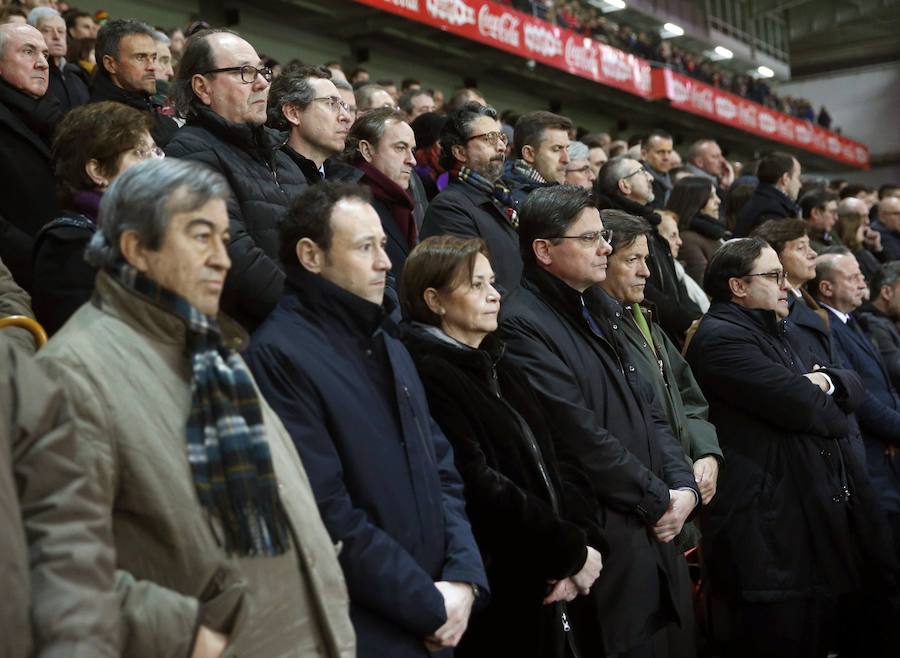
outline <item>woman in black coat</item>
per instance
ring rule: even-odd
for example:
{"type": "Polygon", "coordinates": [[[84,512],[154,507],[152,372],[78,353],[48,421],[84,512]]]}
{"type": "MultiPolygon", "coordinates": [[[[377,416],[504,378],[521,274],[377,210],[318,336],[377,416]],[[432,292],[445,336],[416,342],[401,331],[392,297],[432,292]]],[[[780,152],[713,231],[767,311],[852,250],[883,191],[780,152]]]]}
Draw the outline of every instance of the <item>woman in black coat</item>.
{"type": "Polygon", "coordinates": [[[721,202],[714,186],[709,179],[697,176],[689,176],[678,181],[673,189],[665,209],[673,212],[677,215],[681,239],[683,243],[679,253],[679,258],[683,263],[687,274],[702,286],[704,272],[711,257],[731,235],[724,224],[719,218],[719,209],[721,202]]]}
{"type": "Polygon", "coordinates": [[[426,239],[409,255],[399,286],[405,313],[412,320],[403,338],[414,360],[427,393],[430,410],[454,448],[455,462],[464,482],[469,517],[485,563],[492,592],[490,606],[473,617],[456,655],[461,656],[508,656],[544,658],[571,655],[574,643],[565,603],[589,591],[601,568],[600,549],[606,545],[591,519],[590,496],[578,494],[591,488],[579,472],[561,473],[554,454],[547,423],[524,375],[504,357],[504,343],[489,333],[496,329],[500,302],[483,240],[443,236],[426,239]]]}
{"type": "Polygon", "coordinates": [[[101,102],[78,107],[70,111],[59,125],[54,142],[52,155],[63,215],[44,225],[35,239],[32,302],[36,317],[49,334],[55,333],[81,305],[89,300],[93,292],[96,270],[84,261],[84,250],[97,228],[99,205],[105,190],[114,179],[128,168],[146,158],[161,155],[150,135],[151,121],[148,114],[116,102],[101,102]]]}

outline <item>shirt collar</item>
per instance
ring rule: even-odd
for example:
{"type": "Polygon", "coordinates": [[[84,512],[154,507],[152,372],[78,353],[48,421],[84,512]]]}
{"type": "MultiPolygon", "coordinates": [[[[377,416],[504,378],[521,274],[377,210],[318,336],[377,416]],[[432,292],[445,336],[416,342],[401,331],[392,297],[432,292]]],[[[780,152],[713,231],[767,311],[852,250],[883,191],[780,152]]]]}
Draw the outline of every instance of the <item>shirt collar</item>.
{"type": "Polygon", "coordinates": [[[845,325],[849,322],[850,315],[842,312],[820,301],[820,305],[834,313],[845,325]]]}

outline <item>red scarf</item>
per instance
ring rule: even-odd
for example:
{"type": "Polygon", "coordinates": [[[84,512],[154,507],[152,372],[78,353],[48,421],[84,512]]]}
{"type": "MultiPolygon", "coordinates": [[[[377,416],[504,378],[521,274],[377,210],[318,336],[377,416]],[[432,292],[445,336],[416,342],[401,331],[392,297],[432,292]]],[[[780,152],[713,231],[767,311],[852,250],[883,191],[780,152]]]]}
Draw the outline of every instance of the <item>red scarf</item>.
{"type": "Polygon", "coordinates": [[[413,216],[414,203],[410,193],[401,188],[371,164],[360,158],[354,165],[364,173],[359,182],[368,187],[375,198],[383,202],[390,208],[394,221],[404,236],[410,249],[417,244],[417,228],[413,216]]]}

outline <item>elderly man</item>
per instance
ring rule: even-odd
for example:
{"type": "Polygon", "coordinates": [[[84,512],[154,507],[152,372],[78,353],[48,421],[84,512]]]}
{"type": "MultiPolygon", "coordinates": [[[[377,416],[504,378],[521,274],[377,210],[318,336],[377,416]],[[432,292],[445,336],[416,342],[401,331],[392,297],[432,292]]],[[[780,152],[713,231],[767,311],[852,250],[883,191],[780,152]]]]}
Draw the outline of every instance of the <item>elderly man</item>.
{"type": "Polygon", "coordinates": [[[826,189],[821,188],[812,190],[803,196],[799,201],[802,217],[807,222],[809,229],[809,236],[812,248],[818,253],[829,247],[836,246],[844,246],[838,235],[832,232],[838,218],[838,195],[826,189]]]}
{"type": "Polygon", "coordinates": [[[884,550],[873,493],[863,465],[844,441],[849,429],[847,414],[858,406],[862,391],[856,379],[839,369],[812,370],[790,349],[780,317],[787,315],[789,292],[785,271],[775,251],[759,238],[731,240],[718,250],[708,265],[703,286],[713,300],[685,354],[707,400],[729,471],[720,481],[717,495],[703,513],[701,525],[713,613],[711,623],[716,639],[722,641],[724,655],[790,657],[823,655],[828,651],[835,596],[860,590],[884,550]]]}
{"type": "Polygon", "coordinates": [[[501,131],[497,113],[493,108],[476,103],[470,103],[457,110],[450,112],[441,132],[441,166],[450,173],[450,183],[432,201],[428,208],[420,235],[421,240],[433,235],[451,234],[463,237],[480,237],[487,243],[499,287],[507,291],[519,285],[522,268],[518,247],[517,227],[518,219],[509,189],[500,181],[506,150],[506,135],[501,131]]]}
{"type": "Polygon", "coordinates": [[[30,291],[32,274],[31,255],[34,236],[45,223],[55,218],[60,213],[55,192],[55,182],[50,156],[50,148],[56,127],[62,116],[57,99],[47,93],[49,81],[49,50],[42,34],[30,25],[0,24],[0,175],[6,192],[0,195],[0,257],[7,265],[19,285],[30,291]]]}
{"type": "Polygon", "coordinates": [[[877,207],[877,221],[872,222],[872,228],[880,234],[886,260],[900,260],[900,197],[894,196],[885,196],[879,203],[877,207]]]}
{"type": "Polygon", "coordinates": [[[373,83],[363,85],[356,90],[355,93],[358,117],[374,109],[385,107],[396,108],[397,105],[390,93],[385,89],[379,85],[373,83]]]}
{"type": "Polygon", "coordinates": [[[653,177],[639,161],[625,156],[618,156],[607,161],[601,169],[595,185],[597,206],[602,209],[616,209],[645,219],[654,229],[648,240],[650,274],[645,291],[647,298],[656,306],[659,324],[675,345],[680,347],[684,342],[686,333],[692,322],[701,316],[701,310],[691,299],[683,283],[679,281],[668,241],[656,231],[662,219],[649,204],[655,198],[652,186],[653,177]]]}
{"type": "Polygon", "coordinates": [[[260,394],[238,351],[244,347],[247,337],[229,318],[219,315],[219,299],[230,263],[226,249],[229,227],[226,203],[230,191],[223,177],[200,164],[169,159],[140,163],[116,179],[104,196],[100,212],[100,229],[85,255],[99,271],[93,303],[84,305],[40,353],[39,360],[65,388],[72,405],[84,460],[93,481],[100,487],[105,514],[115,529],[117,576],[124,636],[122,656],[219,656],[228,646],[229,655],[264,656],[308,655],[350,658],[355,651],[346,591],[334,548],[322,523],[304,468],[282,423],[260,394]]]}
{"type": "Polygon", "coordinates": [[[50,78],[48,92],[57,99],[64,113],[75,107],[87,103],[90,96],[86,74],[77,63],[68,63],[65,56],[67,51],[66,24],[59,12],[50,7],[37,7],[29,13],[28,22],[42,33],[49,50],[50,78]]]}
{"type": "Polygon", "coordinates": [[[172,138],[179,126],[174,119],[162,113],[163,106],[153,97],[157,93],[156,70],[158,53],[153,28],[143,22],[127,19],[114,19],[106,22],[98,32],[95,48],[96,65],[90,102],[113,101],[128,105],[151,115],[154,123],[151,133],[155,143],[163,149],[172,138]]]}
{"type": "Polygon", "coordinates": [[[157,93],[167,93],[169,89],[169,84],[174,76],[173,61],[170,48],[171,40],[166,34],[160,31],[154,31],[154,39],[157,55],[155,71],[157,93]]]}
{"type": "Polygon", "coordinates": [[[280,133],[266,127],[268,94],[272,72],[264,66],[252,45],[229,30],[206,30],[193,35],[187,43],[173,87],[177,108],[187,119],[187,124],[166,148],[167,155],[202,162],[225,176],[232,191],[228,206],[230,226],[229,256],[233,264],[223,292],[223,310],[233,316],[247,329],[256,328],[274,307],[281,293],[283,274],[277,260],[277,227],[292,198],[308,185],[301,171],[281,147],[284,140],[280,133]]]}
{"type": "Polygon", "coordinates": [[[569,118],[544,111],[537,111],[522,115],[515,124],[512,153],[513,159],[508,160],[504,167],[503,181],[512,191],[512,195],[516,205],[520,204],[532,190],[550,185],[561,184],[565,182],[568,159],[569,132],[574,126],[569,118]]]}
{"type": "Polygon", "coordinates": [[[674,167],[673,150],[674,144],[672,136],[668,133],[660,130],[655,130],[642,140],[640,147],[640,156],[645,168],[652,177],[652,188],[654,195],[650,205],[654,208],[664,208],[674,186],[674,184],[669,175],[670,170],[674,167]]]}
{"type": "Polygon", "coordinates": [[[593,189],[593,185],[596,177],[590,162],[590,156],[588,147],[582,142],[574,141],[569,143],[568,150],[568,161],[565,172],[565,183],[571,185],[576,185],[589,190],[593,189]]]}
{"type": "Polygon", "coordinates": [[[432,93],[419,87],[404,91],[397,103],[400,109],[406,116],[407,122],[412,122],[414,119],[422,114],[435,111],[435,105],[432,93]]]}
{"type": "Polygon", "coordinates": [[[734,237],[745,237],[751,233],[754,228],[769,219],[792,217],[799,217],[801,212],[796,202],[801,186],[801,165],[792,155],[777,151],[768,154],[761,159],[757,167],[758,186],[749,200],[737,213],[734,233],[734,237]]]}
{"type": "Polygon", "coordinates": [[[859,323],[878,349],[895,389],[900,391],[900,260],[882,265],[871,279],[871,288],[870,301],[861,306],[858,313],[859,323]]]}
{"type": "Polygon", "coordinates": [[[593,287],[606,279],[610,236],[586,189],[565,185],[535,190],[523,204],[518,232],[525,267],[521,285],[502,305],[499,335],[506,341],[508,354],[525,372],[548,418],[553,418],[552,437],[559,460],[585,470],[593,485],[598,513],[610,535],[610,553],[602,574],[578,613],[575,622],[600,631],[583,637],[583,655],[650,655],[658,632],[671,622],[681,621],[677,612],[689,584],[678,578],[677,553],[671,542],[701,501],[692,472],[651,393],[634,380],[635,367],[618,347],[623,343],[621,312],[607,295],[593,287]],[[602,637],[602,646],[592,646],[595,637],[602,637]]]}
{"type": "Polygon", "coordinates": [[[357,632],[359,658],[425,658],[430,652],[455,646],[465,630],[472,605],[487,580],[465,511],[461,483],[448,442],[429,415],[426,397],[412,360],[400,341],[388,331],[382,302],[390,263],[385,251],[386,235],[364,187],[328,182],[310,188],[294,200],[281,227],[281,256],[287,276],[285,292],[276,309],[254,335],[247,358],[263,392],[284,421],[308,469],[321,514],[333,540],[343,545],[340,555],[351,598],[351,616],[357,632]]]}

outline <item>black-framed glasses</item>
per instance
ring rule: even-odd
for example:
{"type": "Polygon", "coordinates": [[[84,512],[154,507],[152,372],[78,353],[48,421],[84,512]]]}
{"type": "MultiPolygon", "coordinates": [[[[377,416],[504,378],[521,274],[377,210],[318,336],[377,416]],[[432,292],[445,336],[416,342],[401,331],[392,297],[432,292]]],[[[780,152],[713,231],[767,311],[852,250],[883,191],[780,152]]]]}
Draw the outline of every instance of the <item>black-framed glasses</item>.
{"type": "Polygon", "coordinates": [[[326,103],[328,107],[332,112],[336,113],[341,109],[348,114],[352,114],[356,111],[352,112],[350,106],[340,98],[335,96],[330,96],[326,97],[319,97],[312,99],[314,101],[326,103]]]}
{"type": "Polygon", "coordinates": [[[268,67],[259,68],[251,65],[245,65],[243,66],[227,67],[209,70],[201,73],[201,75],[208,75],[218,73],[229,73],[240,72],[242,83],[250,84],[256,81],[257,76],[261,75],[267,82],[271,82],[273,75],[272,69],[268,67]]]}
{"type": "Polygon", "coordinates": [[[783,270],[779,271],[759,273],[755,273],[744,275],[746,277],[758,277],[756,276],[765,277],[774,280],[779,287],[783,285],[786,279],[787,273],[783,270]]]}
{"type": "Polygon", "coordinates": [[[594,231],[574,236],[559,236],[556,238],[545,238],[550,240],[573,239],[579,241],[579,244],[587,248],[596,248],[599,244],[601,239],[608,244],[611,244],[613,233],[612,229],[604,229],[600,231],[594,231]]]}
{"type": "Polygon", "coordinates": [[[502,142],[504,146],[508,144],[509,139],[505,132],[499,131],[494,131],[471,136],[467,140],[467,142],[476,139],[481,139],[491,146],[496,146],[498,142],[502,142]]]}
{"type": "Polygon", "coordinates": [[[650,175],[648,171],[645,167],[641,166],[640,168],[629,174],[623,177],[621,180],[626,180],[640,173],[644,173],[646,175],[650,175]]]}

